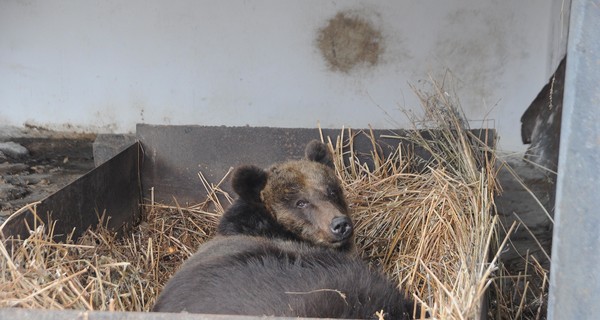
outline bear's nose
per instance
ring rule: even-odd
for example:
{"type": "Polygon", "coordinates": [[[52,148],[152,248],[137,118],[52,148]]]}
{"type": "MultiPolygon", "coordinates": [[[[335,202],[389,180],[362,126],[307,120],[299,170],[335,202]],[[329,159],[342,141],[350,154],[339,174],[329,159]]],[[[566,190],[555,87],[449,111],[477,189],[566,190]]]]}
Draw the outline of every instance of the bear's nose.
{"type": "Polygon", "coordinates": [[[332,234],[339,240],[344,240],[349,237],[352,233],[353,227],[351,222],[348,217],[335,217],[332,221],[330,227],[332,234]]]}

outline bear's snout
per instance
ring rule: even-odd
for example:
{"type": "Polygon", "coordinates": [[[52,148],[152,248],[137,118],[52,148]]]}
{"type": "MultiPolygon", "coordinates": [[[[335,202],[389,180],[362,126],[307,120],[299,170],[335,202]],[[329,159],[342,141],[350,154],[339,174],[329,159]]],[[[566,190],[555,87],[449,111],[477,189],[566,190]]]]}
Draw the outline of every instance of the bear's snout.
{"type": "Polygon", "coordinates": [[[337,241],[347,240],[352,234],[353,228],[351,220],[347,217],[343,216],[344,217],[335,217],[332,221],[330,225],[330,230],[332,234],[337,241]]]}

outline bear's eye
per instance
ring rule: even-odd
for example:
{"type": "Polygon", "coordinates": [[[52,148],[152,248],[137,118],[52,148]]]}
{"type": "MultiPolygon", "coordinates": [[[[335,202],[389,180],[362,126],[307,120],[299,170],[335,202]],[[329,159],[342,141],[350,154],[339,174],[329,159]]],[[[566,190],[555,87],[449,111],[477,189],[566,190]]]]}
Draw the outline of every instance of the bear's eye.
{"type": "Polygon", "coordinates": [[[296,202],[296,206],[299,208],[306,208],[308,206],[309,202],[305,200],[301,199],[296,202]]]}
{"type": "Polygon", "coordinates": [[[336,190],[332,188],[328,188],[327,191],[328,198],[329,197],[333,199],[336,199],[337,198],[337,194],[336,190]]]}

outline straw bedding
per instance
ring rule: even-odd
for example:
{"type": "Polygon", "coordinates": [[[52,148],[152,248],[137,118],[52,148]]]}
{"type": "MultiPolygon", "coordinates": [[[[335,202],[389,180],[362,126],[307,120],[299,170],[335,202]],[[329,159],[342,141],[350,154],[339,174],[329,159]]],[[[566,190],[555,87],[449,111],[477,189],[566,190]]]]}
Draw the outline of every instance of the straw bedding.
{"type": "MultiPolygon", "coordinates": [[[[495,291],[493,305],[503,315],[498,318],[512,318],[521,303],[505,297],[498,258],[493,248],[501,248],[505,245],[496,239],[497,219],[493,216],[496,167],[494,153],[487,146],[490,141],[481,141],[466,129],[455,103],[439,86],[432,95],[417,92],[423,104],[426,116],[414,120],[416,131],[407,137],[398,138],[398,147],[391,156],[383,158],[377,145],[373,143],[373,165],[361,163],[351,148],[355,135],[366,134],[376,141],[370,132],[342,131],[336,141],[327,141],[335,156],[336,171],[343,184],[356,226],[356,241],[363,258],[385,271],[409,295],[422,302],[432,317],[439,319],[478,319],[486,288],[495,291]],[[430,158],[422,158],[412,153],[412,146],[418,146],[428,151],[430,158]]],[[[211,237],[220,215],[232,199],[216,185],[211,185],[200,175],[200,182],[210,195],[204,202],[191,207],[165,206],[149,202],[143,206],[144,220],[127,237],[119,238],[101,226],[87,232],[79,240],[56,243],[51,240],[52,225],[34,225],[29,238],[22,240],[4,240],[0,248],[0,307],[103,310],[146,311],[150,309],[162,287],[181,262],[191,255],[200,244],[211,237]]]]}

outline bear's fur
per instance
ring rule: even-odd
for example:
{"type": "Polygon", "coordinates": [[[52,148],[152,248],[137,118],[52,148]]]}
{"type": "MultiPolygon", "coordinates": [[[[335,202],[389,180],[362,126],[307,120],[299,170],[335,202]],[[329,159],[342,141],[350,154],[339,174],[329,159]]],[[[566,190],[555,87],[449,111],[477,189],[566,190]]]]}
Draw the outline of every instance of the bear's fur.
{"type": "Polygon", "coordinates": [[[217,233],[221,235],[251,235],[307,242],[315,245],[347,251],[353,248],[353,227],[342,189],[333,169],[333,161],[327,146],[318,141],[312,141],[306,146],[305,159],[276,164],[266,170],[253,166],[243,166],[236,169],[232,176],[232,187],[239,196],[223,215],[217,228],[217,233]]]}
{"type": "Polygon", "coordinates": [[[412,303],[405,299],[393,283],[380,273],[372,270],[355,255],[350,252],[353,247],[353,226],[340,184],[333,170],[332,156],[324,144],[315,141],[308,144],[305,159],[277,164],[266,170],[252,166],[239,167],[233,174],[232,187],[239,196],[221,219],[216,237],[201,246],[198,252],[188,259],[166,285],[152,311],[270,316],[348,318],[376,318],[375,312],[383,311],[385,319],[408,319],[408,312],[412,311],[412,303]]]}
{"type": "Polygon", "coordinates": [[[181,268],[169,281],[156,302],[153,311],[166,312],[182,312],[212,314],[229,314],[263,316],[312,317],[357,319],[376,318],[376,312],[383,311],[384,319],[409,319],[408,312],[412,311],[412,304],[406,300],[397,288],[381,274],[373,271],[363,262],[353,255],[335,250],[300,243],[302,242],[243,236],[219,236],[203,245],[197,253],[185,262],[181,268]]]}

